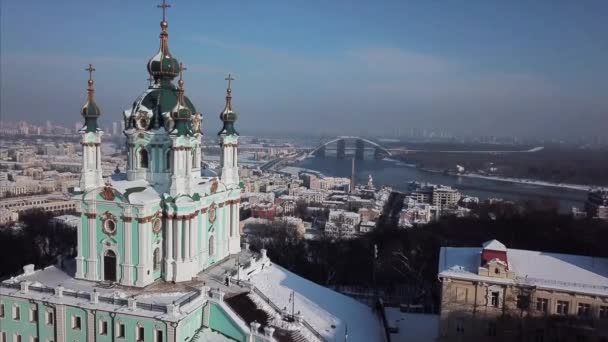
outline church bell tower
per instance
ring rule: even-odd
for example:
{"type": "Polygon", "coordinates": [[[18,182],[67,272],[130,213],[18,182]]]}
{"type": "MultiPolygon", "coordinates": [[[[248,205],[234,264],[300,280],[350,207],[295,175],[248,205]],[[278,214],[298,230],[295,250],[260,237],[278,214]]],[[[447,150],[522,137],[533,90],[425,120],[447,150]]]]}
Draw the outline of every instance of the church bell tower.
{"type": "Polygon", "coordinates": [[[82,191],[86,191],[103,186],[101,159],[101,138],[103,134],[102,130],[98,128],[98,124],[97,120],[101,112],[94,99],[94,83],[92,75],[95,70],[90,63],[89,67],[85,70],[89,72],[88,89],[87,99],[81,110],[81,113],[85,121],[83,126],[80,131],[81,137],[81,144],[83,148],[82,159],[82,171],[79,186],[82,191]]]}
{"type": "Polygon", "coordinates": [[[228,84],[225,108],[219,116],[223,123],[223,128],[218,134],[220,138],[221,155],[220,159],[221,165],[221,181],[229,188],[239,186],[238,161],[237,153],[238,145],[238,141],[239,133],[235,130],[234,123],[237,118],[237,114],[232,107],[232,96],[231,81],[235,79],[229,74],[227,78],[228,84]]]}

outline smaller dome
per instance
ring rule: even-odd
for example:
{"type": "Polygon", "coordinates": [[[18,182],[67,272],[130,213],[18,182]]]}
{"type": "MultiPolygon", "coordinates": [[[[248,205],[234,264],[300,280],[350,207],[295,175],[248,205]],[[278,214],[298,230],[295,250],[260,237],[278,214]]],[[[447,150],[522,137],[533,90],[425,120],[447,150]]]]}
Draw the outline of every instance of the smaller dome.
{"type": "Polygon", "coordinates": [[[97,105],[94,101],[88,101],[87,99],[87,101],[82,108],[81,111],[82,116],[86,119],[87,118],[96,118],[100,116],[101,115],[101,111],[97,105]]]}
{"type": "Polygon", "coordinates": [[[179,64],[178,60],[171,56],[171,54],[166,54],[161,50],[154,56],[150,59],[147,65],[147,70],[155,79],[160,78],[167,77],[172,79],[179,75],[179,64]]]}

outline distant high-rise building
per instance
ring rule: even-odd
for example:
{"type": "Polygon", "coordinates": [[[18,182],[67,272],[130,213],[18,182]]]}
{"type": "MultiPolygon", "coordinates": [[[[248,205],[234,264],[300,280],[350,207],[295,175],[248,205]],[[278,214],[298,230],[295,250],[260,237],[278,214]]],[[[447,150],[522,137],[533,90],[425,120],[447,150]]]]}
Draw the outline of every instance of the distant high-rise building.
{"type": "Polygon", "coordinates": [[[118,122],[114,121],[112,124],[112,134],[113,136],[117,136],[118,134],[118,122]]]}

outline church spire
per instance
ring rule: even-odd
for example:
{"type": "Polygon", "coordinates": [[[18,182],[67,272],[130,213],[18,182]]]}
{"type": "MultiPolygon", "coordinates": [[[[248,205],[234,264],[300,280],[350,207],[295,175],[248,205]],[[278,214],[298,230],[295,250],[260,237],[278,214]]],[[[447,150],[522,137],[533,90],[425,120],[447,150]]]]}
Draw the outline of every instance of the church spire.
{"type": "Polygon", "coordinates": [[[178,82],[178,93],[177,102],[175,106],[172,111],[172,115],[176,123],[176,129],[178,135],[186,135],[191,133],[191,126],[192,112],[186,104],[184,95],[185,91],[183,77],[183,71],[188,70],[181,62],[179,65],[179,74],[180,78],[178,82]]]}
{"type": "Polygon", "coordinates": [[[96,132],[98,128],[97,122],[97,118],[100,116],[101,112],[99,108],[95,102],[94,95],[94,82],[92,77],[93,73],[96,69],[90,63],[88,67],[84,70],[89,72],[89,75],[87,93],[87,99],[81,110],[81,113],[85,120],[85,124],[83,128],[88,132],[96,132]]]}
{"type": "Polygon", "coordinates": [[[160,81],[167,80],[169,81],[176,77],[179,73],[179,62],[172,55],[169,50],[168,43],[168,31],[167,33],[168,23],[166,20],[166,9],[172,7],[168,4],[166,4],[166,0],[163,0],[162,4],[156,6],[162,9],[162,20],[160,23],[161,30],[160,37],[160,48],[156,55],[150,59],[147,65],[148,72],[151,74],[157,84],[160,81]]]}
{"type": "Polygon", "coordinates": [[[232,104],[232,96],[231,81],[236,80],[229,73],[228,76],[224,79],[228,81],[227,93],[226,98],[226,104],[224,109],[220,115],[220,119],[223,121],[223,126],[222,130],[217,134],[221,135],[238,135],[238,133],[234,127],[234,123],[237,118],[237,113],[233,111],[232,104]]]}

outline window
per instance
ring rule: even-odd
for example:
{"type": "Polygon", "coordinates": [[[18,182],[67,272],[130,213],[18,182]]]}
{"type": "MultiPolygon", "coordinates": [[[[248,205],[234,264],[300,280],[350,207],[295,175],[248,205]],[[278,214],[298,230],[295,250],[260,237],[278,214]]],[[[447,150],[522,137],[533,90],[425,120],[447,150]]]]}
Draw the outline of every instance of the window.
{"type": "MultiPolygon", "coordinates": [[[[2,303],[0,303],[0,318],[4,318],[5,313],[4,312],[4,304],[2,303]]],[[[2,342],[1,340],[0,342],[2,342]]]]}
{"type": "Polygon", "coordinates": [[[13,341],[16,342],[22,342],[22,339],[20,334],[14,334],[13,341]]]}
{"type": "Polygon", "coordinates": [[[0,332],[0,342],[8,342],[7,339],[7,337],[6,332],[0,332]]]}
{"type": "Polygon", "coordinates": [[[603,319],[608,318],[608,306],[600,306],[599,311],[599,318],[603,319]]]}
{"type": "Polygon", "coordinates": [[[591,305],[587,303],[579,303],[578,306],[578,316],[581,317],[590,317],[591,315],[591,305]]]}
{"type": "Polygon", "coordinates": [[[38,337],[30,337],[30,342],[39,342],[38,337]]]}
{"type": "Polygon", "coordinates": [[[496,336],[497,334],[497,327],[496,322],[489,322],[488,325],[488,336],[496,336]]]}
{"type": "Polygon", "coordinates": [[[107,335],[108,327],[108,322],[104,320],[100,320],[99,323],[99,334],[102,335],[107,335]]]}
{"type": "Polygon", "coordinates": [[[142,168],[148,168],[148,153],[146,149],[144,148],[142,148],[139,153],[139,157],[140,163],[139,167],[142,168]]]}
{"type": "Polygon", "coordinates": [[[47,325],[51,325],[54,324],[54,315],[53,311],[47,311],[46,314],[46,323],[47,325]]]}
{"type": "Polygon", "coordinates": [[[20,308],[16,303],[14,306],[13,304],[13,309],[12,316],[13,320],[20,320],[20,308]]]}
{"type": "Polygon", "coordinates": [[[212,235],[209,239],[209,255],[212,256],[214,255],[214,238],[212,235]]]}
{"type": "Polygon", "coordinates": [[[160,248],[156,248],[153,253],[153,269],[155,272],[160,270],[161,266],[161,257],[160,248]]]}
{"type": "Polygon", "coordinates": [[[569,304],[567,301],[557,301],[556,308],[556,313],[560,315],[566,315],[568,314],[569,304]]]}
{"type": "Polygon", "coordinates": [[[537,298],[536,303],[536,310],[541,312],[546,313],[548,312],[548,299],[544,298],[537,298]]]}
{"type": "Polygon", "coordinates": [[[458,319],[457,321],[456,319],[456,325],[455,323],[456,329],[456,333],[460,335],[464,335],[464,321],[462,319],[458,319]]]}
{"type": "Polygon", "coordinates": [[[499,292],[496,291],[491,293],[491,306],[498,307],[499,305],[499,292]]]}
{"type": "Polygon", "coordinates": [[[29,318],[30,322],[37,322],[38,320],[38,312],[36,307],[31,307],[30,310],[29,314],[29,318]]]}
{"type": "Polygon", "coordinates": [[[163,340],[163,331],[159,330],[156,330],[155,333],[155,341],[153,342],[162,342],[163,340]]]}
{"type": "Polygon", "coordinates": [[[124,338],[125,336],[125,327],[124,323],[118,323],[117,326],[116,333],[116,337],[119,338],[124,338]]]}
{"type": "Polygon", "coordinates": [[[518,295],[517,298],[517,307],[522,310],[527,310],[529,307],[530,297],[527,295],[518,295]]]}
{"type": "Polygon", "coordinates": [[[144,339],[144,327],[140,326],[138,326],[136,332],[136,340],[139,341],[143,341],[144,339]]]}
{"type": "Polygon", "coordinates": [[[167,171],[170,171],[171,169],[171,150],[167,150],[166,152],[165,159],[165,166],[167,171]]]}
{"type": "Polygon", "coordinates": [[[72,329],[76,330],[80,330],[81,328],[81,318],[78,316],[72,316],[72,329]]]}
{"type": "Polygon", "coordinates": [[[535,342],[544,342],[544,330],[542,329],[537,329],[536,331],[535,338],[535,342]]]}

